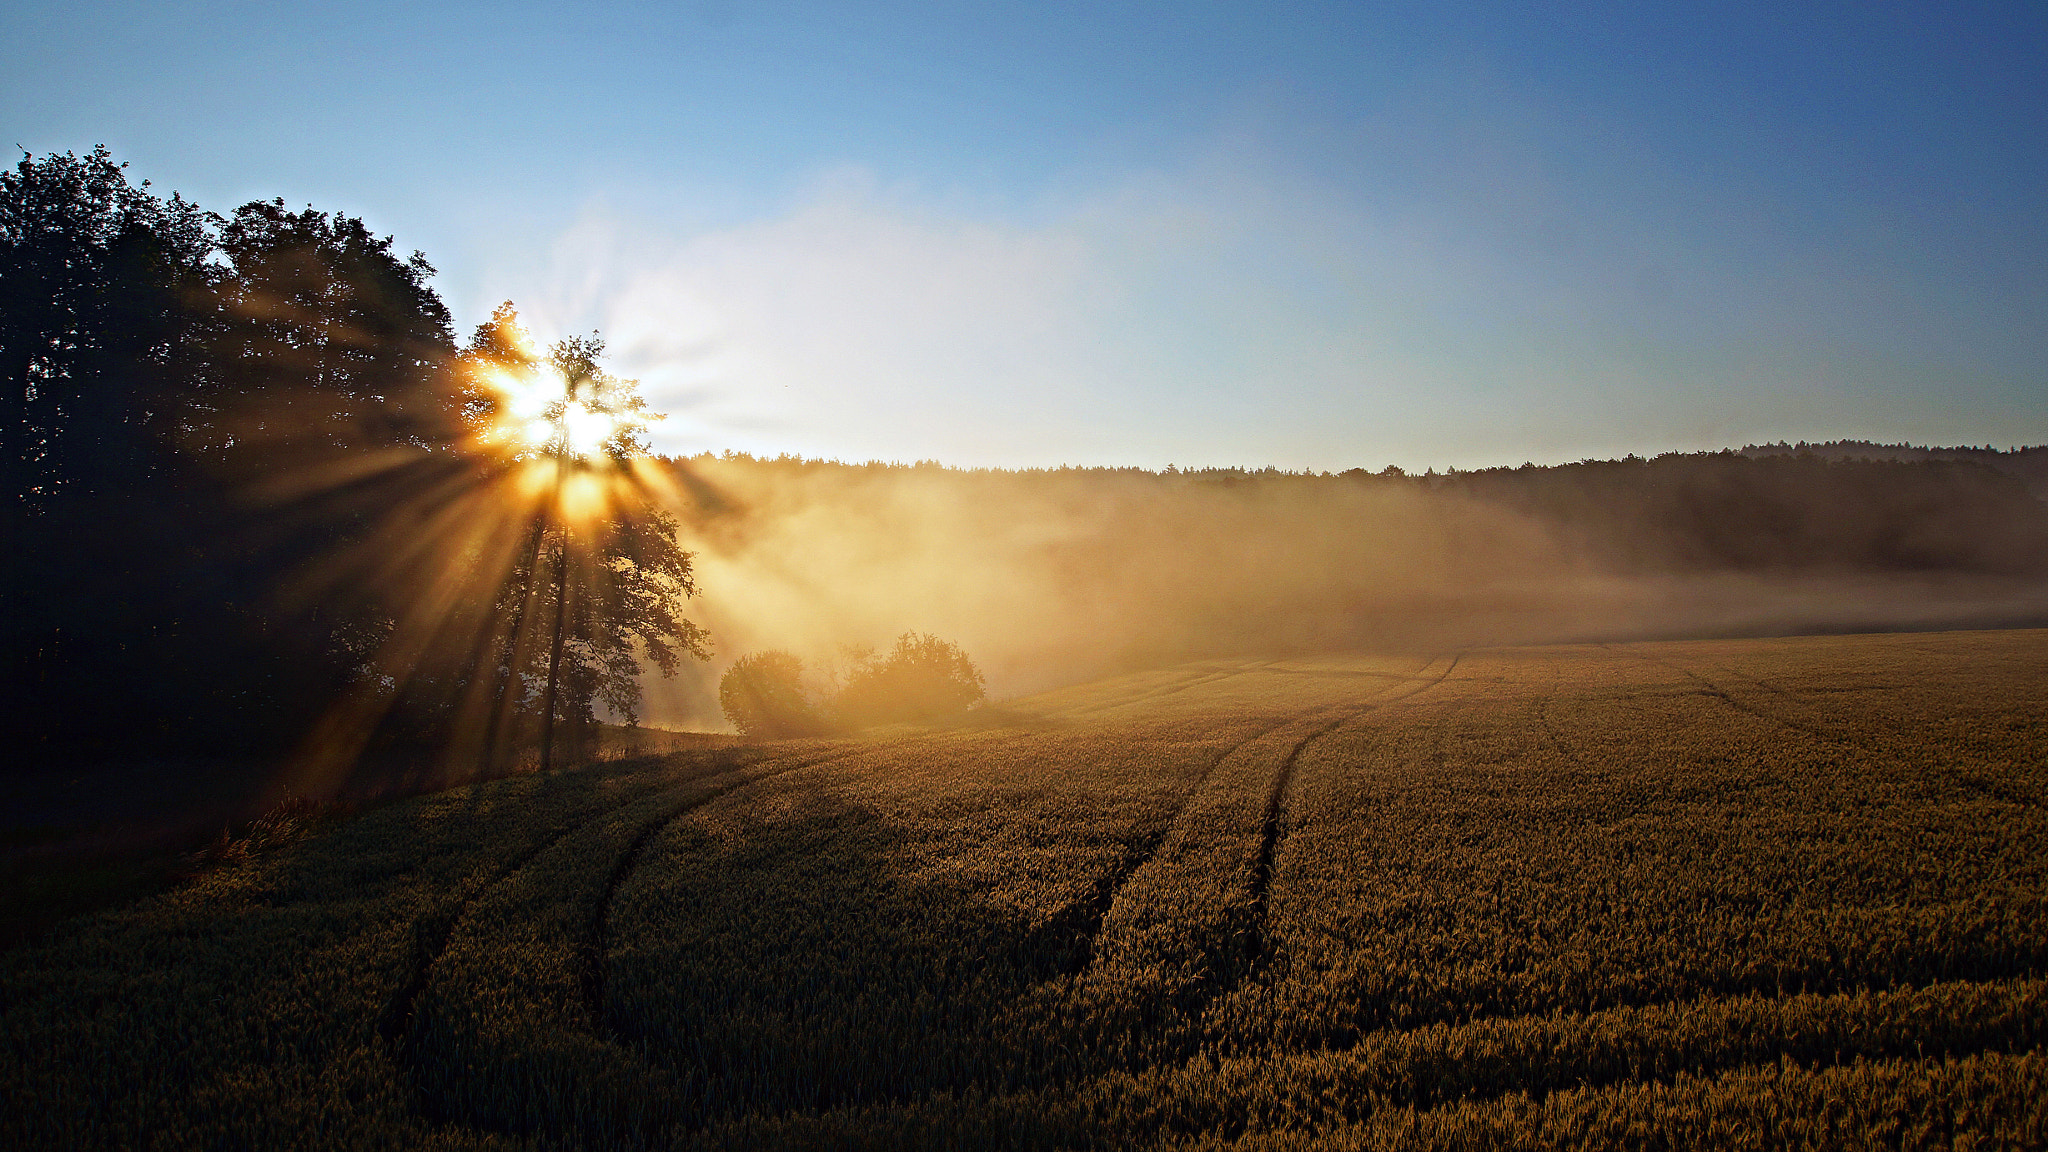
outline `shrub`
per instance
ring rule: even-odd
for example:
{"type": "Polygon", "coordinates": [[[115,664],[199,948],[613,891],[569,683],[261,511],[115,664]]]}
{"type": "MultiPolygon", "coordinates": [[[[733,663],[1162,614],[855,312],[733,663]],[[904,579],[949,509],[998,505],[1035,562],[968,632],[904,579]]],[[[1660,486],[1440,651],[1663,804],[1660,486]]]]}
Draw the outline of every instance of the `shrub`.
{"type": "Polygon", "coordinates": [[[786,651],[771,650],[741,656],[726,672],[720,681],[719,698],[724,715],[744,736],[769,738],[817,735],[826,727],[802,685],[803,660],[786,651]]]}
{"type": "Polygon", "coordinates": [[[983,674],[958,645],[927,634],[905,632],[886,657],[863,662],[850,672],[838,700],[839,711],[850,722],[867,724],[906,721],[926,721],[962,712],[985,696],[983,674]]]}

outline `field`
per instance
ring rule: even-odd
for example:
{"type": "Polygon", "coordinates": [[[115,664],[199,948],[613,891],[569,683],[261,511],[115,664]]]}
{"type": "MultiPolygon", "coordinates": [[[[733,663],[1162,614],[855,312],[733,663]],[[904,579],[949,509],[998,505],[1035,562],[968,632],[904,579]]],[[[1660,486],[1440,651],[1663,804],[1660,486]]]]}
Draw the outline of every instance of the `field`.
{"type": "Polygon", "coordinates": [[[2048,632],[2008,631],[1555,647],[1189,664],[1002,703],[957,728],[689,751],[485,784],[391,805],[153,898],[71,922],[1,957],[0,1144],[9,1147],[1105,1147],[2048,1147],[2048,632]]]}

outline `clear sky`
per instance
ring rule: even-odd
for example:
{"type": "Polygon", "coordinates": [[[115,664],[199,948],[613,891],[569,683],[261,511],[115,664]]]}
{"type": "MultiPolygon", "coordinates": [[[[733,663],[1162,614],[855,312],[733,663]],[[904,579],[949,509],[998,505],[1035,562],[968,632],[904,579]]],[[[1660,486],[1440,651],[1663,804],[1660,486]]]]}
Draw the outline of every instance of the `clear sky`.
{"type": "Polygon", "coordinates": [[[1834,437],[2006,445],[2048,442],[2048,6],[1833,3],[1696,6],[1022,3],[268,4],[14,2],[0,16],[10,58],[0,80],[0,139],[39,154],[109,144],[137,175],[220,211],[259,196],[347,212],[429,256],[464,332],[509,297],[543,337],[599,329],[668,420],[656,446],[999,465],[1088,464],[1467,467],[1834,437]]]}

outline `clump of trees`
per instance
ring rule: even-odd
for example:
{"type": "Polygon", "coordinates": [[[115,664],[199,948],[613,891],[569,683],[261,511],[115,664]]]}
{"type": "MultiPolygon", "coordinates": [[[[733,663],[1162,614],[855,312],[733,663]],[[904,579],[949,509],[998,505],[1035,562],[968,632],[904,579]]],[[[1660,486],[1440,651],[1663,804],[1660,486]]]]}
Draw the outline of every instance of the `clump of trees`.
{"type": "Polygon", "coordinates": [[[962,712],[985,697],[984,677],[960,646],[928,634],[905,632],[887,655],[858,660],[850,670],[834,704],[844,720],[856,724],[929,721],[962,712]]]}
{"type": "Polygon", "coordinates": [[[761,739],[818,735],[827,729],[820,703],[804,683],[805,667],[800,657],[781,649],[745,654],[730,666],[719,682],[719,700],[725,716],[744,735],[761,739]]]}
{"type": "Polygon", "coordinates": [[[760,738],[795,737],[887,723],[929,723],[961,714],[985,698],[985,677],[960,645],[928,634],[905,632],[886,655],[857,650],[843,675],[807,683],[804,661],[788,651],[774,650],[744,655],[729,668],[720,682],[720,703],[727,718],[744,735],[760,738]]]}
{"type": "Polygon", "coordinates": [[[254,201],[224,216],[135,184],[105,149],[22,160],[0,175],[0,604],[0,713],[16,766],[122,756],[280,756],[318,744],[328,753],[461,751],[488,762],[558,726],[571,736],[592,729],[600,709],[632,717],[641,657],[669,671],[679,656],[705,656],[705,636],[679,613],[695,586],[675,525],[639,483],[645,413],[631,382],[605,374],[595,338],[531,349],[508,305],[464,347],[430,282],[435,269],[347,215],[254,201]],[[514,447],[479,433],[504,418],[510,380],[541,401],[519,415],[522,428],[577,427],[579,442],[537,434],[514,447]]]}

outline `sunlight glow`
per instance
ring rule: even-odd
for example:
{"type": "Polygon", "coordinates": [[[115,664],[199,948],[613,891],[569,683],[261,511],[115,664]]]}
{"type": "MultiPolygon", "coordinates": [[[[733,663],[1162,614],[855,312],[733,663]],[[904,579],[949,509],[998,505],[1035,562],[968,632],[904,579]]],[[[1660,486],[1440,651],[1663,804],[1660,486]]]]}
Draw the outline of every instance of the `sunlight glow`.
{"type": "Polygon", "coordinates": [[[565,406],[561,419],[567,442],[568,451],[588,461],[595,462],[607,458],[606,448],[619,429],[619,422],[612,414],[596,410],[578,401],[570,401],[565,406]]]}
{"type": "Polygon", "coordinates": [[[578,395],[588,389],[574,386],[543,364],[522,372],[491,370],[481,380],[495,407],[478,437],[482,442],[514,455],[561,452],[595,466],[611,463],[612,449],[620,436],[630,430],[630,420],[603,407],[603,397],[578,395]]]}
{"type": "Polygon", "coordinates": [[[607,510],[610,487],[602,477],[587,471],[580,471],[566,478],[562,486],[559,501],[560,515],[572,522],[587,522],[595,519],[607,510]]]}

